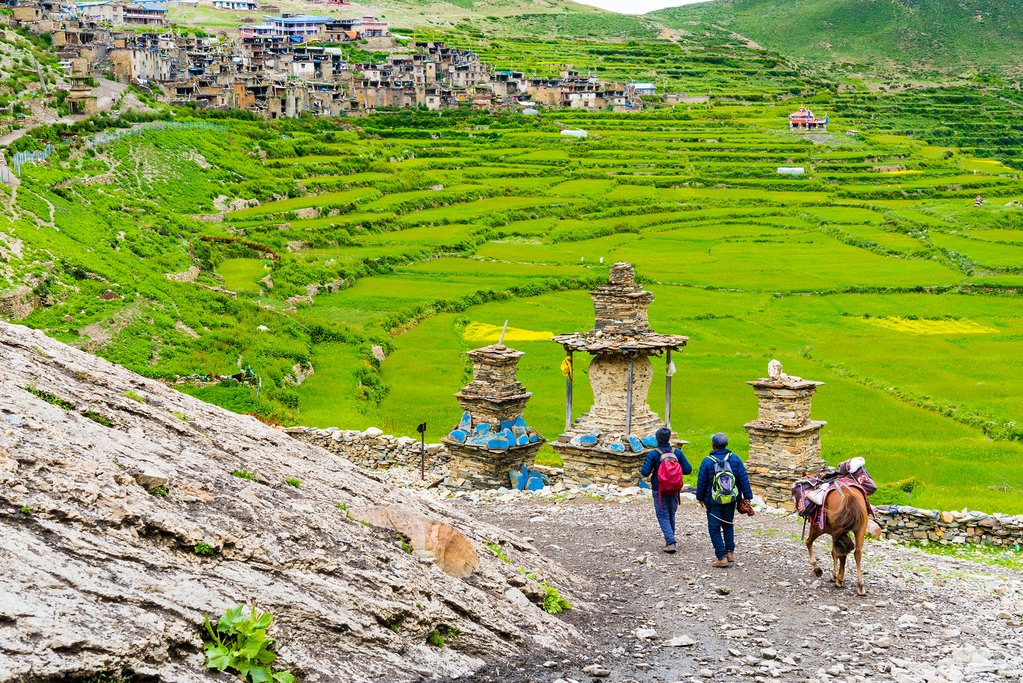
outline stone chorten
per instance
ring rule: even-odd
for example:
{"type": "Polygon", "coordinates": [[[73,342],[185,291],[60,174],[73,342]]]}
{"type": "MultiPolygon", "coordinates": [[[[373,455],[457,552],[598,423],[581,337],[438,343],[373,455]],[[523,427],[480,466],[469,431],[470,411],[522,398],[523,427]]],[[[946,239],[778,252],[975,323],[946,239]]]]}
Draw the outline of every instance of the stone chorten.
{"type": "Polygon", "coordinates": [[[509,470],[531,465],[544,439],[525,424],[522,413],[532,394],[516,379],[516,365],[524,353],[498,344],[471,350],[468,354],[473,364],[473,380],[454,395],[464,412],[458,425],[443,440],[451,454],[450,470],[453,478],[464,479],[467,487],[492,487],[509,485],[509,470]]]}
{"type": "Polygon", "coordinates": [[[649,328],[648,309],[654,296],[636,285],[633,267],[628,263],[616,263],[612,267],[607,284],[591,292],[596,320],[595,328],[587,332],[555,336],[553,340],[563,346],[567,355],[566,430],[552,446],[563,457],[566,479],[586,483],[612,483],[625,486],[638,485],[640,468],[646,452],[656,444],[653,434],[660,426],[670,426],[670,399],[671,377],[674,371],[670,353],[687,344],[687,337],[655,333],[649,328]],[[572,353],[584,351],[593,355],[588,374],[594,397],[594,404],[588,412],[572,421],[572,353]],[[645,402],[654,375],[650,356],[658,356],[666,352],[666,408],[664,421],[645,402]]]}
{"type": "Polygon", "coordinates": [[[827,464],[821,457],[820,430],[827,422],[811,420],[811,402],[817,388],[825,383],[785,375],[779,362],[773,360],[769,366],[770,377],[747,382],[753,387],[759,402],[758,419],[744,425],[749,435],[749,454],[747,466],[752,487],[770,505],[792,510],[791,488],[795,480],[817,472],[827,464]]]}

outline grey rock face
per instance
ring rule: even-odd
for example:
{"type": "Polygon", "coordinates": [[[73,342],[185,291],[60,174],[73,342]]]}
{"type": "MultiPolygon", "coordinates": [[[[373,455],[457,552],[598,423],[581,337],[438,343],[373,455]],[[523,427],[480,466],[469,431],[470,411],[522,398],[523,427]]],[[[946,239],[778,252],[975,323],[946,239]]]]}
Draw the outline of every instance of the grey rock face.
{"type": "MultiPolygon", "coordinates": [[[[22,327],[0,323],[0,584],[0,681],[73,679],[104,671],[121,671],[173,681],[205,679],[199,634],[204,612],[216,617],[233,604],[251,601],[274,614],[280,664],[314,681],[415,680],[420,669],[442,676],[470,673],[487,658],[511,655],[526,647],[549,647],[577,638],[575,630],[536,607],[506,598],[510,571],[482,543],[506,540],[507,533],[410,491],[395,491],[342,458],[258,422],[199,401],[22,327]],[[385,504],[450,526],[462,533],[480,556],[475,572],[461,580],[406,549],[392,531],[359,522],[361,512],[385,504]],[[425,644],[427,635],[440,625],[459,629],[442,650],[425,644]],[[193,548],[203,542],[216,550],[212,556],[199,556],[193,548]],[[253,474],[252,480],[231,475],[241,469],[253,474]],[[285,478],[299,478],[301,488],[284,483],[285,478]]],[[[538,575],[567,588],[573,579],[529,549],[516,556],[538,575]]]]}

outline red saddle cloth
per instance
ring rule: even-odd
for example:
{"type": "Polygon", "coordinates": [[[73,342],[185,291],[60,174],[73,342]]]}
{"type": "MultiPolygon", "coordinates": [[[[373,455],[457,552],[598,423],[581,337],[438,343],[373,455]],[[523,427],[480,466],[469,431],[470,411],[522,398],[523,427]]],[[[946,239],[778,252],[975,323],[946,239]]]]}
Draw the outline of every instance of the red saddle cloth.
{"type": "Polygon", "coordinates": [[[867,497],[869,506],[869,496],[876,491],[877,487],[865,466],[861,466],[854,472],[850,472],[850,461],[845,461],[832,471],[823,471],[813,476],[798,480],[794,483],[791,493],[797,513],[823,531],[825,524],[825,506],[816,504],[809,496],[813,492],[824,487],[824,497],[820,500],[825,500],[828,493],[842,487],[854,487],[862,491],[867,497]]]}

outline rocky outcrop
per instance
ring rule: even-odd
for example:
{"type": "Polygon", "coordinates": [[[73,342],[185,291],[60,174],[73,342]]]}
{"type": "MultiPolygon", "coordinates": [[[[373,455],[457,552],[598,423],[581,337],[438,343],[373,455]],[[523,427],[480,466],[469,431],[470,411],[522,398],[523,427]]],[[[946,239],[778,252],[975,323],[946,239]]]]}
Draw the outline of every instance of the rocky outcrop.
{"type": "Polygon", "coordinates": [[[508,597],[509,586],[520,586],[527,579],[483,543],[510,544],[523,568],[565,591],[574,579],[538,555],[529,544],[413,492],[391,488],[340,457],[248,418],[211,406],[22,327],[0,324],[0,575],[0,681],[73,681],[106,671],[169,681],[205,680],[200,627],[205,612],[217,616],[236,603],[253,602],[273,613],[281,665],[311,681],[405,681],[427,676],[467,674],[487,660],[517,655],[522,649],[559,647],[577,636],[573,629],[535,605],[544,596],[533,580],[519,592],[534,601],[526,604],[508,597]],[[403,518],[378,527],[360,517],[379,519],[381,506],[401,510],[403,518]],[[442,649],[425,644],[436,628],[449,635],[442,649]]]}

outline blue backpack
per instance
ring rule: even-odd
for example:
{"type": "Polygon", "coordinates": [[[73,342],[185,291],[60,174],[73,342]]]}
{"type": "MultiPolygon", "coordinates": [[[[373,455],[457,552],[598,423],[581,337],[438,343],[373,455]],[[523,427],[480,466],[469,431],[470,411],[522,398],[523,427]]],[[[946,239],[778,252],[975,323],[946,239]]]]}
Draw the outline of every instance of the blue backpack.
{"type": "Polygon", "coordinates": [[[736,479],[729,463],[729,457],[733,454],[729,453],[720,461],[709,455],[714,464],[714,472],[711,484],[711,498],[716,504],[726,505],[734,502],[738,497],[738,491],[736,479]]]}

